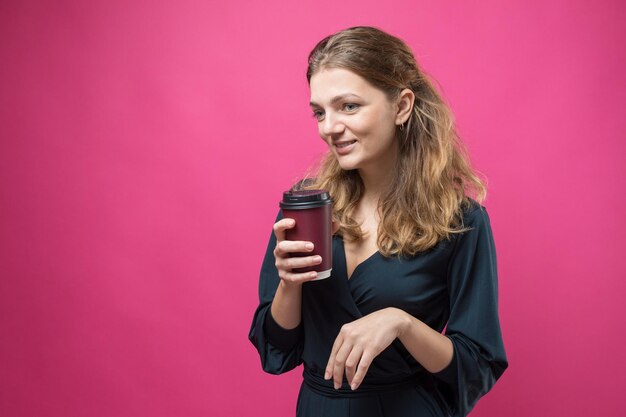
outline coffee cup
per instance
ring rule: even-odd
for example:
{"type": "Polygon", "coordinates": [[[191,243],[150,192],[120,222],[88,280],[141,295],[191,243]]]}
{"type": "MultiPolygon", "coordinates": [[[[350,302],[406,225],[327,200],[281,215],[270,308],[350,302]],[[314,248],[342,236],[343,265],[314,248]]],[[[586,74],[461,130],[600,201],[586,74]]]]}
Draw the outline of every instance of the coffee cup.
{"type": "Polygon", "coordinates": [[[289,256],[296,257],[320,255],[322,259],[321,264],[303,268],[294,268],[292,272],[299,273],[317,271],[317,276],[314,280],[324,279],[330,277],[332,266],[332,200],[328,192],[324,190],[291,190],[283,192],[283,198],[279,204],[284,218],[291,218],[295,220],[295,227],[285,230],[285,239],[292,241],[311,241],[314,246],[313,252],[292,252],[289,256]]]}

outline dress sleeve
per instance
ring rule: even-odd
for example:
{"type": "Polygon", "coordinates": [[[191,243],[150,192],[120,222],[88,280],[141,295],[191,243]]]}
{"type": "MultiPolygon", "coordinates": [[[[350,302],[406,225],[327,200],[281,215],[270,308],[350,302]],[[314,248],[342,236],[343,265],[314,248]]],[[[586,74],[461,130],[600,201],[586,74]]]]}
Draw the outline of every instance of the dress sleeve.
{"type": "MultiPolygon", "coordinates": [[[[291,370],[302,363],[303,338],[303,327],[302,323],[294,329],[284,329],[273,320],[270,308],[280,280],[275,264],[273,252],[276,245],[276,238],[272,232],[261,268],[259,287],[259,304],[254,314],[251,328],[248,337],[259,353],[263,370],[272,374],[280,374],[291,370]]],[[[276,221],[282,218],[280,212],[276,221]]]]}
{"type": "Polygon", "coordinates": [[[466,416],[472,409],[480,398],[489,391],[508,366],[498,315],[498,294],[496,253],[489,218],[485,209],[481,206],[477,204],[466,214],[464,224],[471,229],[457,236],[448,270],[448,284],[450,307],[450,315],[445,334],[453,342],[454,352],[452,362],[443,370],[434,374],[438,385],[451,411],[454,416],[466,416]]]}

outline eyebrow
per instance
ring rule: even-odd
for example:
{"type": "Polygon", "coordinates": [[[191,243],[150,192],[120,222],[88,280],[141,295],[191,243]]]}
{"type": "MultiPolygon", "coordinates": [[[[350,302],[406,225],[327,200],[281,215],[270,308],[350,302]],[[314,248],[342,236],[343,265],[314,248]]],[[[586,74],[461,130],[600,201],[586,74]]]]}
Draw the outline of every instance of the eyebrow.
{"type": "MultiPolygon", "coordinates": [[[[357,98],[361,98],[361,97],[355,94],[351,93],[347,93],[345,94],[337,95],[331,99],[331,104],[335,104],[335,103],[344,99],[352,96],[357,98]]],[[[310,102],[310,106],[315,106],[319,107],[320,106],[316,103],[312,101],[310,102]]]]}

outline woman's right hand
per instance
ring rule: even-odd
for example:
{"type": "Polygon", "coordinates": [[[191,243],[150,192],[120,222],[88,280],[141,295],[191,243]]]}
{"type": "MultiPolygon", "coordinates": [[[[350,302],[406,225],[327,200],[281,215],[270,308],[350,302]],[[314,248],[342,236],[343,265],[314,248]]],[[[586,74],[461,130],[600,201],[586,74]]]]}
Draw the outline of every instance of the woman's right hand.
{"type": "Polygon", "coordinates": [[[274,251],[275,263],[279,276],[284,283],[289,284],[301,284],[317,277],[317,272],[313,271],[309,272],[299,273],[293,272],[293,269],[319,265],[322,261],[321,256],[317,255],[311,256],[289,257],[289,253],[295,252],[302,253],[312,252],[314,248],[313,242],[303,241],[291,241],[285,240],[285,230],[295,227],[295,220],[290,218],[284,218],[275,223],[273,228],[277,243],[274,251]]]}

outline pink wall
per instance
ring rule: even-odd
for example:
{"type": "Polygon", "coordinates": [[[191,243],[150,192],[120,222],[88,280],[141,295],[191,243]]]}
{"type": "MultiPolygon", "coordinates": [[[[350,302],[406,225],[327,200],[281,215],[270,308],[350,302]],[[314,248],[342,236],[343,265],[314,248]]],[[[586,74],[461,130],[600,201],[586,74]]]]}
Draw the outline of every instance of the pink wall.
{"type": "Polygon", "coordinates": [[[490,2],[342,1],[270,2],[140,1],[39,2],[4,0],[0,8],[0,416],[293,416],[301,370],[277,377],[263,373],[247,334],[257,299],[257,273],[281,193],[324,149],[308,112],[308,91],[304,75],[307,54],[317,40],[339,29],[358,24],[376,25],[407,40],[425,68],[441,82],[477,168],[490,179],[489,208],[499,254],[501,320],[511,367],[496,386],[477,406],[474,416],[617,416],[623,413],[626,359],[621,349],[626,338],[624,322],[626,202],[626,118],[624,114],[626,75],[626,9],[623,2],[539,1],[490,2]]]}

